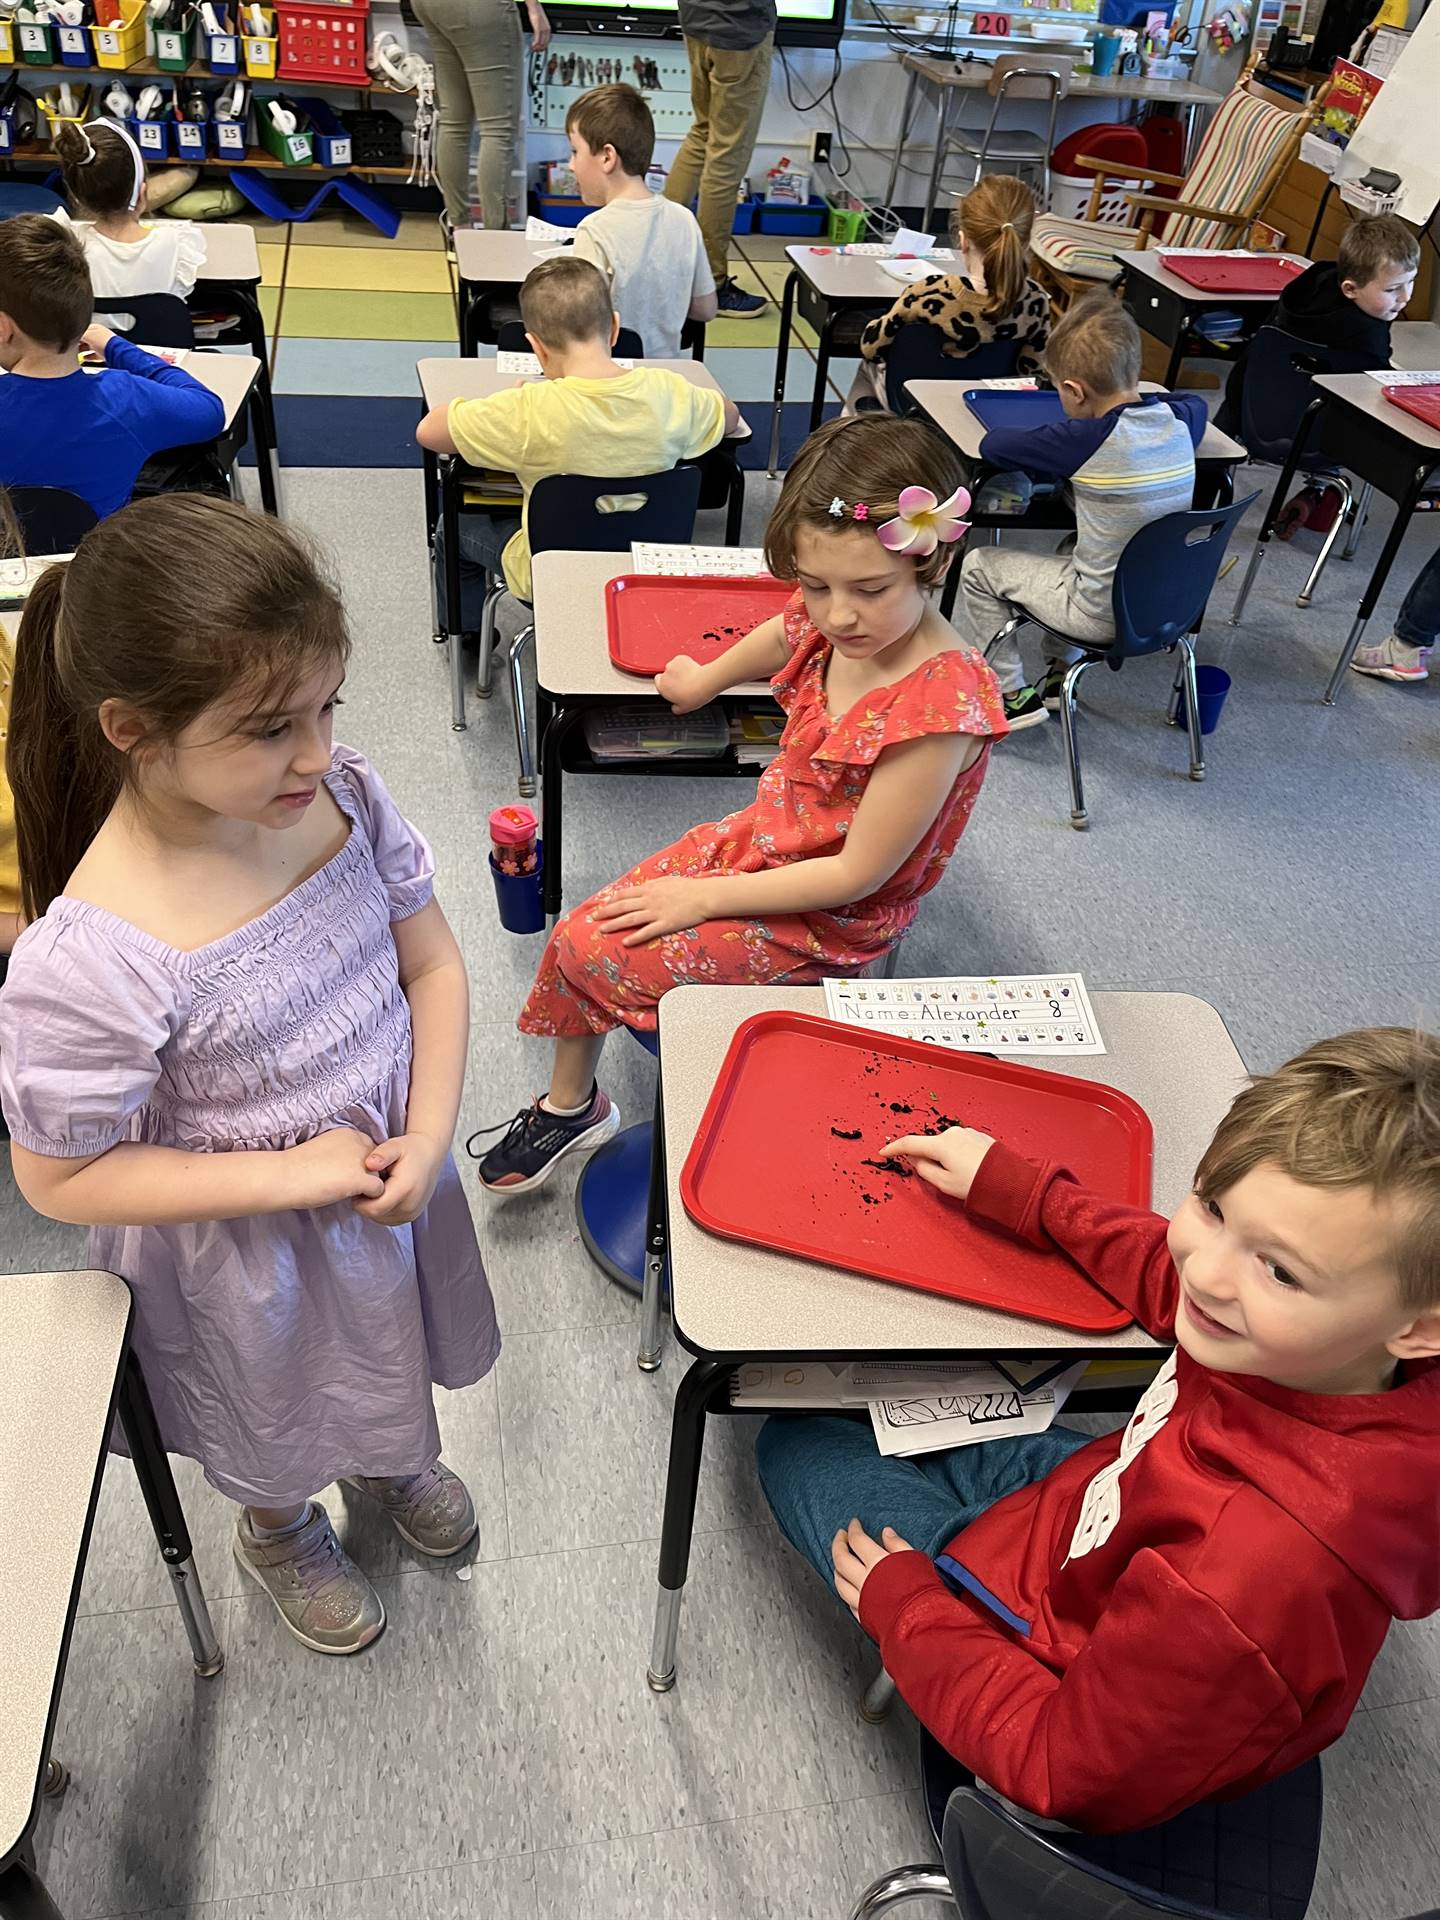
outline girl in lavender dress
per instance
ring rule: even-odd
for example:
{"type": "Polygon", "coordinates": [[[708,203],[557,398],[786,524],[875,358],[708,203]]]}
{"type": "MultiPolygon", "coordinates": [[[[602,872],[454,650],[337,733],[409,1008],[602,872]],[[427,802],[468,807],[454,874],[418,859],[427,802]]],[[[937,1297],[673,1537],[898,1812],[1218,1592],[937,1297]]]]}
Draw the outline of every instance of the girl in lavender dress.
{"type": "Polygon", "coordinates": [[[32,592],[20,631],[9,745],[27,927],[0,999],[0,1077],[18,1187],[38,1211],[92,1228],[90,1262],[123,1275],[135,1290],[136,1338],[168,1449],[197,1459],[214,1485],[239,1503],[234,1555],[307,1647],[347,1655],[376,1639],[386,1620],[379,1595],[342,1549],[314,1492],[334,1480],[378,1503],[410,1546],[437,1556],[459,1551],[477,1530],[469,1493],[442,1464],[431,1386],[472,1384],[494,1364],[500,1339],[467,1205],[450,1154],[467,1046],[468,1002],[464,963],[432,889],[432,857],[364,758],[331,742],[349,643],[338,593],[283,524],[216,499],[175,493],[129,506],[88,534],[68,567],[52,567],[32,592]]]}

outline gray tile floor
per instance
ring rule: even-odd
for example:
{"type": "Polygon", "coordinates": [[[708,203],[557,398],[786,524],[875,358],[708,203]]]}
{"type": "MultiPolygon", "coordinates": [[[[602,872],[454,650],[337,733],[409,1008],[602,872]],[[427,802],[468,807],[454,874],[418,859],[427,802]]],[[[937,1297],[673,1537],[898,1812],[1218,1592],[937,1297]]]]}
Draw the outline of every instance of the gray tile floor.
{"type": "MultiPolygon", "coordinates": [[[[478,1217],[507,1344],[493,1380],[439,1399],[447,1456],[473,1487],[482,1523],[472,1565],[424,1567],[333,1488],[325,1496],[355,1553],[383,1584],[391,1628],[363,1658],[327,1662],[287,1639],[254,1590],[240,1591],[227,1551],[228,1508],[183,1461],[178,1471],[228,1667],[216,1682],[194,1681],[129,1469],[118,1460],[107,1475],[56,1737],[75,1781],[40,1829],[40,1860],[68,1920],[146,1913],[156,1920],[419,1920],[674,1920],[836,1920],[876,1871],[929,1853],[914,1795],[914,1726],[863,1727],[853,1709],[866,1658],[858,1633],[777,1544],[753,1480],[749,1422],[721,1423],[705,1463],[678,1688],[661,1700],[644,1681],[673,1356],[657,1380],[633,1368],[634,1306],[591,1269],[574,1230],[571,1181],[478,1217]]],[[[1236,679],[1203,786],[1187,781],[1182,741],[1161,724],[1168,669],[1154,661],[1088,682],[1084,733],[1094,826],[1071,832],[1056,728],[1033,730],[1001,750],[967,839],[906,952],[913,971],[1080,965],[1095,986],[1187,988],[1218,1005],[1251,1064],[1270,1065],[1313,1035],[1355,1022],[1434,1019],[1432,854],[1440,815],[1440,691],[1352,683],[1333,712],[1317,699],[1377,534],[1354,567],[1335,566],[1308,616],[1292,607],[1303,556],[1281,549],[1264,574],[1243,633],[1222,625],[1235,581],[1221,587],[1205,651],[1236,679]]],[[[515,792],[506,700],[472,701],[469,733],[449,732],[443,661],[429,645],[418,473],[289,472],[287,511],[328,543],[344,578],[357,643],[342,733],[369,753],[436,847],[443,891],[472,968],[476,1024],[462,1130],[505,1117],[538,1084],[543,1058],[512,1026],[538,947],[497,930],[485,872],[484,813],[515,792]]],[[[1351,1730],[1327,1760],[1329,1818],[1315,1920],[1389,1920],[1440,1901],[1440,1846],[1432,1813],[1440,1774],[1440,1622],[1394,1632],[1351,1730]]],[[[568,855],[571,900],[665,837],[739,798],[734,785],[608,780],[573,791],[568,855]]],[[[29,1215],[5,1174],[0,1199],[7,1268],[76,1264],[80,1237],[29,1215]]],[[[615,1043],[603,1069],[623,1108],[643,1110],[654,1069],[638,1048],[615,1043]]],[[[1421,520],[1395,572],[1401,586],[1435,537],[1421,520]]],[[[769,500],[752,476],[751,539],[769,500]]]]}

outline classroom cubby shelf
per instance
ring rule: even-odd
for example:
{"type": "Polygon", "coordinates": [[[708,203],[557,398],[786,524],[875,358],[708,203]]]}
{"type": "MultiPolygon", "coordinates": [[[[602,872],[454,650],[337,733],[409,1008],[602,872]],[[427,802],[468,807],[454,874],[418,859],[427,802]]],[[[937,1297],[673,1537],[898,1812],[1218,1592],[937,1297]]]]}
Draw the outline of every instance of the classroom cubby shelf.
{"type": "MultiPolygon", "coordinates": [[[[168,156],[157,165],[195,165],[205,168],[252,168],[308,174],[339,174],[354,173],[366,176],[408,179],[412,170],[409,165],[389,166],[356,163],[343,167],[325,167],[314,163],[292,167],[258,148],[250,148],[243,159],[232,156],[208,154],[196,162],[168,156]]],[[[3,158],[8,161],[53,166],[57,164],[53,149],[30,143],[23,143],[3,158]]]]}
{"type": "Polygon", "coordinates": [[[407,90],[394,88],[372,76],[368,84],[362,86],[346,80],[287,79],[283,74],[258,79],[244,74],[220,74],[203,64],[193,64],[182,70],[161,69],[152,57],[147,57],[124,69],[74,66],[66,64],[46,65],[18,62],[0,66],[0,74],[15,71],[22,73],[102,77],[108,81],[127,81],[133,77],[174,81],[194,79],[227,83],[238,78],[268,89],[286,90],[333,89],[358,97],[373,93],[407,97],[407,90]]]}

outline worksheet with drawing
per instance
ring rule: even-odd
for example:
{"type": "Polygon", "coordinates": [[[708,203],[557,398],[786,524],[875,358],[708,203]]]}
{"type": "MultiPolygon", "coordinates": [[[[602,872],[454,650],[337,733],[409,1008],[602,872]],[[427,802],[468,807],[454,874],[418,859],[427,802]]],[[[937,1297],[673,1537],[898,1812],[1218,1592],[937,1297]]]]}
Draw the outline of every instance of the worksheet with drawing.
{"type": "Polygon", "coordinates": [[[957,1050],[1006,1055],[1043,1054],[1096,1054],[1106,1052],[1082,977],[1077,972],[1026,975],[882,980],[827,979],[823,982],[828,1018],[846,1023],[871,1026],[957,1050]]]}

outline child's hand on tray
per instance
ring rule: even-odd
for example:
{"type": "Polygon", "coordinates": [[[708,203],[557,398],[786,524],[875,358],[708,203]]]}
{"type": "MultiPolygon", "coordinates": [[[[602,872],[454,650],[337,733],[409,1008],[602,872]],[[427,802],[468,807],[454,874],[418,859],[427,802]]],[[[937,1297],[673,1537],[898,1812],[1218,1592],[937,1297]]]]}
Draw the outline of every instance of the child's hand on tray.
{"type": "Polygon", "coordinates": [[[851,1521],[848,1528],[837,1532],[832,1542],[832,1559],[835,1570],[835,1590],[859,1621],[861,1589],[870,1571],[890,1554],[912,1551],[911,1545],[890,1526],[883,1527],[880,1541],[871,1538],[857,1517],[851,1521]]]}
{"type": "Polygon", "coordinates": [[[669,703],[673,712],[681,714],[696,710],[705,704],[708,696],[703,681],[703,667],[692,658],[682,654],[673,658],[655,678],[654,684],[658,695],[669,703]]]}
{"type": "Polygon", "coordinates": [[[992,1137],[972,1128],[954,1127],[936,1135],[906,1135],[881,1148],[880,1159],[903,1157],[910,1161],[919,1175],[942,1192],[961,1201],[966,1200],[977,1171],[994,1142],[992,1137]]]}
{"type": "Polygon", "coordinates": [[[713,916],[707,882],[682,876],[658,877],[616,890],[592,908],[592,918],[612,933],[626,933],[623,946],[632,947],[697,926],[713,916]]]}

